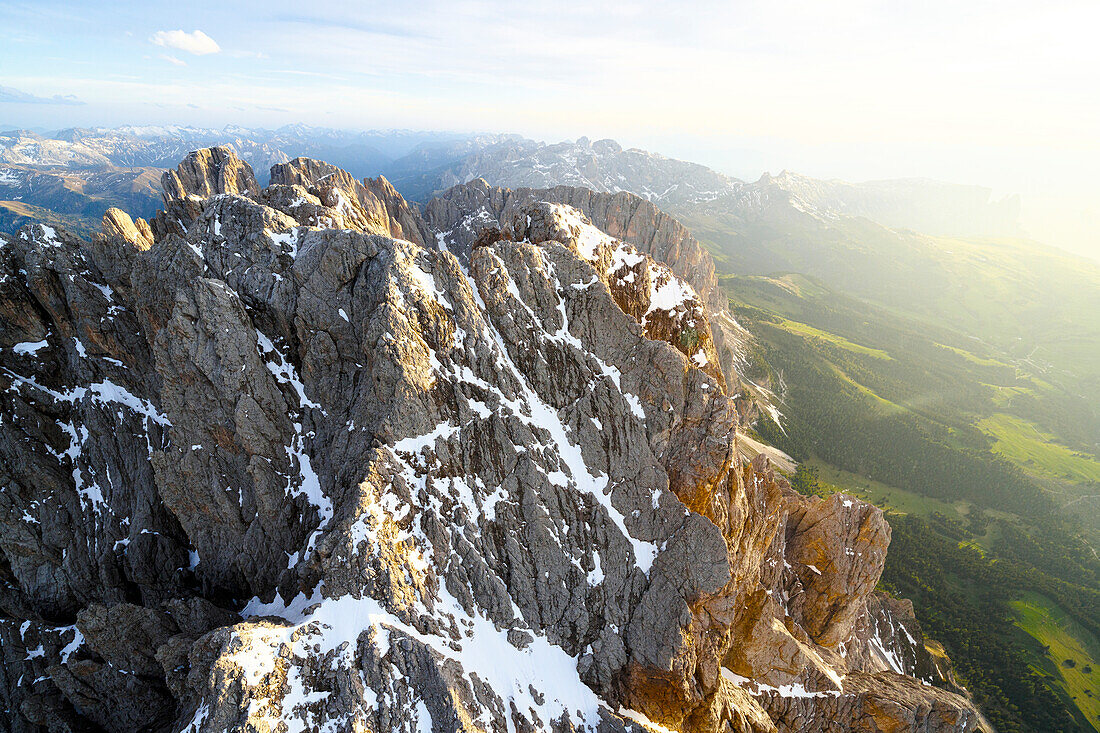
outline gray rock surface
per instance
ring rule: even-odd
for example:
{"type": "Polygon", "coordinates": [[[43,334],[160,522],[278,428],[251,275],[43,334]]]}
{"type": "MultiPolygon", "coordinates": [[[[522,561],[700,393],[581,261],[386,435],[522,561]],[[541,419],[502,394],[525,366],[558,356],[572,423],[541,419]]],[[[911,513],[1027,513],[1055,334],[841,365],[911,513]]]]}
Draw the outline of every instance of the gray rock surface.
{"type": "MultiPolygon", "coordinates": [[[[415,210],[398,194],[384,177],[359,181],[346,172],[330,164],[306,158],[297,158],[287,163],[273,166],[271,170],[271,183],[303,187],[323,204],[330,217],[333,209],[341,216],[344,225],[337,227],[330,223],[329,228],[349,228],[406,240],[423,245],[432,238],[427,226],[415,210]]],[[[306,217],[304,223],[321,223],[315,213],[306,217]]]]}
{"type": "Polygon", "coordinates": [[[557,186],[546,189],[510,189],[491,186],[479,178],[454,187],[429,201],[424,208],[424,217],[438,234],[437,242],[463,259],[484,228],[515,220],[518,213],[538,202],[553,202],[573,208],[600,230],[632,245],[639,251],[668,266],[676,276],[690,284],[702,302],[711,327],[714,342],[729,393],[735,397],[739,411],[747,422],[755,419],[761,404],[770,405],[768,391],[741,379],[739,373],[753,338],[729,314],[726,296],[719,287],[712,258],[686,228],[645,199],[628,192],[603,193],[579,187],[557,186]]]}
{"type": "Polygon", "coordinates": [[[229,150],[195,152],[166,182],[166,209],[150,227],[156,241],[144,249],[115,216],[91,244],[41,225],[0,246],[0,628],[3,658],[0,703],[9,730],[325,731],[330,730],[594,730],[771,731],[848,720],[869,730],[975,730],[979,716],[966,698],[887,671],[895,655],[907,675],[918,669],[898,639],[920,631],[895,607],[873,595],[890,532],[879,510],[851,499],[814,500],[795,495],[762,456],[746,465],[737,452],[738,407],[725,388],[705,299],[678,273],[674,249],[659,263],[655,236],[634,244],[585,220],[625,221],[617,209],[593,216],[559,200],[517,197],[462,247],[379,180],[363,183],[313,160],[276,166],[264,191],[229,150]]]}

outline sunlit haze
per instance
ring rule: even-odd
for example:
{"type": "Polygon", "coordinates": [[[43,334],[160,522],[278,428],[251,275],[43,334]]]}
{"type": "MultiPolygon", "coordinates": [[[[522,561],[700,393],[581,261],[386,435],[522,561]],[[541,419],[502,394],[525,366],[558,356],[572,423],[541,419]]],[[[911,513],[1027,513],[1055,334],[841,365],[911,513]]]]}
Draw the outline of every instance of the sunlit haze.
{"type": "Polygon", "coordinates": [[[1100,0],[384,0],[0,0],[0,730],[207,733],[247,730],[641,733],[1045,733],[1100,729],[1100,0]]]}
{"type": "Polygon", "coordinates": [[[996,195],[1021,194],[1025,230],[1039,240],[1100,259],[1100,135],[1100,5],[1093,2],[947,1],[900,3],[863,1],[829,2],[554,3],[535,8],[522,3],[480,2],[371,3],[45,2],[0,4],[0,127],[43,128],[132,124],[252,125],[273,127],[293,122],[353,129],[404,128],[512,132],[547,141],[585,136],[614,138],[622,144],[699,162],[746,180],[787,169],[817,177],[853,180],[919,176],[991,187],[996,195]]]}

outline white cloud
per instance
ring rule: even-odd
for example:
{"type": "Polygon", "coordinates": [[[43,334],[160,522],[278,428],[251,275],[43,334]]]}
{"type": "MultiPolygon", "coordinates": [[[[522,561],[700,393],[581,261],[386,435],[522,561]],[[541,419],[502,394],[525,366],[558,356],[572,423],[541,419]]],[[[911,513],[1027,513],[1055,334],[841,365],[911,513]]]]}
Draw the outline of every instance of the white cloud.
{"type": "Polygon", "coordinates": [[[161,54],[160,58],[174,65],[179,66],[187,66],[186,62],[178,58],[168,54],[161,54]]]}
{"type": "Polygon", "coordinates": [[[173,48],[196,55],[203,55],[220,53],[221,49],[217,42],[200,30],[195,30],[190,33],[180,30],[173,30],[169,31],[157,31],[149,40],[156,45],[168,48],[173,48]]]}
{"type": "Polygon", "coordinates": [[[26,92],[12,87],[0,86],[0,103],[46,104],[67,105],[84,105],[85,103],[73,95],[54,95],[50,97],[41,96],[26,92]]]}

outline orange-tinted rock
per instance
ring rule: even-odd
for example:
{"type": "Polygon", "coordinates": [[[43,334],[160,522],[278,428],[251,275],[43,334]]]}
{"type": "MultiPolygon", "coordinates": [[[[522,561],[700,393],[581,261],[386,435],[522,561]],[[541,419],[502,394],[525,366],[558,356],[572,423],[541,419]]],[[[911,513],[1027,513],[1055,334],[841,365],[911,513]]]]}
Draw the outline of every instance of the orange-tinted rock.
{"type": "Polygon", "coordinates": [[[103,217],[102,227],[104,235],[110,237],[117,237],[131,244],[140,250],[146,250],[152,246],[154,240],[152,231],[147,221],[141,218],[134,220],[126,212],[112,207],[107,210],[103,217]]]}

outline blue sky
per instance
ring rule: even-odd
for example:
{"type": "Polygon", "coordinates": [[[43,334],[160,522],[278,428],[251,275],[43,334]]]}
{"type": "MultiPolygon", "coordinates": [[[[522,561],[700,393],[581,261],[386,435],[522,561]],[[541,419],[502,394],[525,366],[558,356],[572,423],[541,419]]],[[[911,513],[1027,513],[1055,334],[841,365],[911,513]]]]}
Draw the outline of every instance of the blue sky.
{"type": "Polygon", "coordinates": [[[811,175],[855,180],[916,175],[992,186],[1000,193],[1022,193],[1026,225],[1040,238],[1080,251],[1100,250],[1100,187],[1093,172],[1100,168],[1100,3],[1068,1],[925,0],[917,3],[862,0],[602,3],[408,2],[62,2],[0,2],[0,125],[55,127],[154,123],[276,125],[292,122],[362,129],[395,127],[513,132],[548,141],[579,137],[613,137],[623,143],[705,163],[745,179],[786,168],[811,175]]]}

